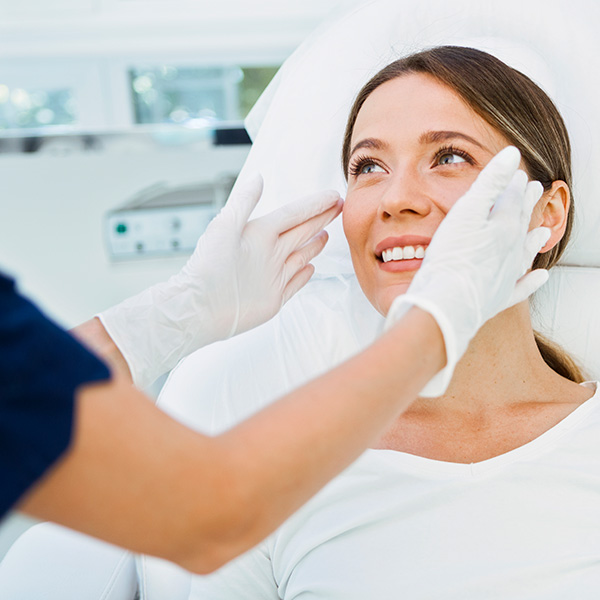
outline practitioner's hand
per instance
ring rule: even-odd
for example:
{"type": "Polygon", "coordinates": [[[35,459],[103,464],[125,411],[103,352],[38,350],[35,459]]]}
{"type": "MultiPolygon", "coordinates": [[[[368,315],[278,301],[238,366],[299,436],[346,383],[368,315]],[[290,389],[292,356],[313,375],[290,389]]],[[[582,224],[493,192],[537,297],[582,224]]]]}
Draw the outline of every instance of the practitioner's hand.
{"type": "Polygon", "coordinates": [[[438,396],[445,391],[458,361],[464,353],[469,343],[483,323],[508,307],[524,300],[541,286],[549,278],[546,270],[537,270],[527,273],[536,255],[549,238],[550,230],[541,227],[528,232],[532,211],[544,190],[538,181],[529,182],[526,174],[519,170],[520,154],[516,148],[508,147],[495,156],[480,174],[469,190],[452,208],[434,235],[422,265],[416,274],[406,294],[395,299],[387,316],[387,326],[391,325],[404,315],[410,306],[418,306],[434,316],[442,332],[446,346],[447,366],[426,386],[421,395],[438,396]]]}
{"type": "Polygon", "coordinates": [[[247,221],[262,193],[263,184],[261,176],[254,176],[232,195],[219,215],[212,221],[204,235],[200,239],[196,250],[180,275],[185,281],[203,287],[202,310],[208,310],[212,323],[202,323],[204,337],[214,340],[226,338],[250,329],[270,319],[278,312],[285,302],[309,281],[314,269],[309,263],[325,246],[328,236],[322,229],[341,213],[342,203],[338,192],[326,191],[295,201],[263,217],[247,221]]]}
{"type": "Polygon", "coordinates": [[[104,326],[126,359],[135,383],[143,387],[171,368],[182,358],[200,347],[250,329],[272,318],[290,297],[309,281],[314,269],[309,263],[324,247],[328,236],[322,229],[341,212],[342,202],[337,192],[328,191],[295,201],[265,216],[247,221],[262,194],[262,178],[256,175],[237,188],[201,237],[193,254],[181,272],[170,279],[98,315],[104,326]]]}

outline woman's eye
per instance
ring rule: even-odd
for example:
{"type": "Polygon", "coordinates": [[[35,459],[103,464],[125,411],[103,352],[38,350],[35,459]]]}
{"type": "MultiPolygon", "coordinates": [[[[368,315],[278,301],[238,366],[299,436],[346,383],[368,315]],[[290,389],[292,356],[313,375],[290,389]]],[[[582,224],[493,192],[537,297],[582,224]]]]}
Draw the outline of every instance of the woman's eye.
{"type": "Polygon", "coordinates": [[[359,170],[359,174],[368,174],[378,172],[384,172],[384,169],[378,165],[373,163],[367,163],[363,165],[362,165],[359,170]]]}
{"type": "Polygon", "coordinates": [[[448,152],[441,155],[438,159],[438,164],[444,165],[451,164],[466,162],[466,160],[458,154],[448,152]]]}
{"type": "Polygon", "coordinates": [[[372,158],[368,156],[356,156],[349,166],[348,171],[348,175],[356,178],[362,175],[366,175],[378,173],[386,173],[386,169],[380,165],[372,158]]]}

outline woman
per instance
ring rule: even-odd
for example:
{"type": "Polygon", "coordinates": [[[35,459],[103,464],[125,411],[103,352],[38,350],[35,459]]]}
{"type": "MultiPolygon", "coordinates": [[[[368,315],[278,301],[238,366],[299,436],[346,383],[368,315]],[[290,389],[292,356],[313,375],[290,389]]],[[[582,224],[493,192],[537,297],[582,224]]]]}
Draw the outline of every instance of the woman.
{"type": "MultiPolygon", "coordinates": [[[[595,598],[600,584],[600,468],[596,458],[600,448],[600,398],[569,357],[533,333],[527,304],[521,303],[488,322],[473,340],[443,397],[419,399],[356,464],[335,480],[261,546],[215,575],[194,581],[193,598],[450,598],[595,598]]],[[[342,159],[349,182],[343,223],[358,281],[366,297],[381,314],[387,314],[395,294],[406,290],[437,227],[451,207],[494,154],[511,143],[519,148],[528,177],[542,181],[545,191],[532,216],[531,228],[543,224],[553,232],[534,265],[552,267],[568,242],[573,210],[569,143],[564,124],[552,102],[526,77],[483,52],[467,48],[441,47],[413,55],[387,66],[360,91],[349,118],[342,159]]],[[[244,368],[256,379],[260,356],[244,367],[233,357],[241,395],[222,413],[214,409],[209,421],[216,430],[260,405],[261,379],[250,388],[244,378],[244,368]]],[[[279,357],[287,372],[296,368],[291,360],[279,357]]],[[[292,383],[303,373],[293,372],[285,377],[292,383]]],[[[170,388],[177,391],[177,375],[173,375],[170,388]]],[[[378,320],[371,314],[366,319],[371,326],[378,320]]],[[[323,355],[330,343],[323,339],[323,355]]]]}

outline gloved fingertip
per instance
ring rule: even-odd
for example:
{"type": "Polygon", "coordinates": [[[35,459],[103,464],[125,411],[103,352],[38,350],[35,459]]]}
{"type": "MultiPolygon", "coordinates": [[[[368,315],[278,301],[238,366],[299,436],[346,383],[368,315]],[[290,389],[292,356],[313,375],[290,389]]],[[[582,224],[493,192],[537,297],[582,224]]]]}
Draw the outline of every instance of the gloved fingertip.
{"type": "Polygon", "coordinates": [[[449,214],[453,213],[454,218],[460,218],[461,213],[465,212],[478,215],[482,218],[487,218],[489,211],[494,209],[497,204],[504,205],[502,194],[507,188],[517,186],[521,180],[524,190],[527,179],[522,181],[523,175],[516,175],[520,162],[520,151],[513,146],[508,146],[494,156],[479,174],[469,189],[452,208],[449,214]]]}
{"type": "Polygon", "coordinates": [[[290,279],[285,288],[282,297],[282,306],[302,288],[307,284],[312,277],[315,271],[314,265],[310,264],[307,264],[290,279]]]}
{"type": "Polygon", "coordinates": [[[540,286],[547,282],[549,279],[549,271],[546,269],[536,269],[534,272],[540,273],[536,276],[538,281],[539,283],[540,281],[540,286]]]}
{"type": "Polygon", "coordinates": [[[484,178],[489,178],[493,181],[497,181],[501,185],[506,185],[512,178],[519,167],[521,159],[521,153],[515,146],[507,146],[493,157],[485,167],[480,175],[484,174],[484,178]]]}
{"type": "Polygon", "coordinates": [[[534,209],[544,192],[543,184],[536,180],[528,182],[525,193],[525,201],[523,205],[523,213],[525,218],[529,219],[534,209]]]}
{"type": "Polygon", "coordinates": [[[550,273],[548,273],[548,269],[535,269],[529,272],[525,276],[531,283],[537,289],[546,283],[546,282],[550,276],[550,273]]]}
{"type": "Polygon", "coordinates": [[[298,226],[307,225],[310,227],[314,226],[315,221],[322,224],[317,229],[326,225],[339,215],[341,211],[340,198],[339,194],[331,189],[324,192],[319,192],[310,196],[299,199],[285,205],[267,216],[268,221],[277,229],[279,233],[284,233],[298,226]]]}
{"type": "Polygon", "coordinates": [[[317,234],[298,251],[298,253],[302,258],[303,265],[307,264],[322,252],[326,245],[329,238],[329,236],[327,232],[323,230],[317,234]]]}
{"type": "Polygon", "coordinates": [[[243,178],[240,183],[241,190],[245,191],[247,193],[260,197],[262,194],[264,186],[264,180],[262,176],[259,172],[254,172],[243,178]]]}
{"type": "Polygon", "coordinates": [[[341,202],[343,203],[341,196],[336,190],[331,189],[323,191],[323,206],[326,208],[332,207],[337,204],[341,202]]]}
{"type": "Polygon", "coordinates": [[[314,236],[313,240],[317,240],[324,245],[326,244],[329,238],[329,233],[325,230],[323,230],[314,236]]]}
{"type": "Polygon", "coordinates": [[[331,189],[329,190],[325,190],[312,195],[304,199],[304,204],[307,216],[320,214],[336,206],[341,200],[341,195],[336,191],[331,189]]]}
{"type": "MultiPolygon", "coordinates": [[[[307,279],[307,283],[312,276],[315,272],[316,268],[315,267],[312,263],[308,263],[303,269],[302,271],[307,279]]],[[[302,286],[304,285],[303,283],[302,286]]]]}
{"type": "Polygon", "coordinates": [[[523,186],[524,189],[526,189],[529,183],[529,178],[526,172],[521,169],[517,169],[512,179],[519,183],[518,184],[523,186]]]}
{"type": "Polygon", "coordinates": [[[539,234],[541,239],[543,240],[543,244],[544,244],[548,242],[552,234],[552,230],[550,228],[546,227],[540,227],[541,233],[539,234]]]}
{"type": "Polygon", "coordinates": [[[487,164],[482,171],[482,173],[486,173],[492,176],[497,176],[501,175],[509,178],[510,179],[519,166],[521,159],[521,155],[518,149],[513,146],[507,146],[496,154],[492,158],[487,164]]]}
{"type": "Polygon", "coordinates": [[[328,208],[322,213],[323,217],[327,218],[325,226],[332,222],[334,220],[342,213],[343,207],[343,201],[339,198],[338,201],[328,208]]]}
{"type": "Polygon", "coordinates": [[[259,173],[255,172],[245,176],[237,181],[230,196],[225,204],[225,208],[234,213],[237,223],[243,226],[248,220],[252,212],[258,203],[262,195],[264,184],[262,176],[259,173]]]}
{"type": "Polygon", "coordinates": [[[531,241],[532,251],[533,249],[536,253],[544,247],[549,240],[551,236],[552,232],[550,228],[544,227],[539,227],[529,232],[529,237],[531,241]]]}
{"type": "Polygon", "coordinates": [[[544,269],[535,269],[529,273],[525,276],[528,281],[528,295],[530,295],[536,291],[540,288],[547,282],[549,278],[549,274],[548,270],[544,269]]]}
{"type": "Polygon", "coordinates": [[[507,170],[513,170],[517,169],[520,163],[521,159],[521,154],[519,150],[515,146],[509,145],[496,154],[492,159],[490,163],[500,164],[506,167],[507,170]]]}
{"type": "Polygon", "coordinates": [[[521,202],[523,197],[526,193],[529,180],[528,176],[522,169],[517,169],[514,173],[505,189],[519,193],[508,194],[504,194],[500,197],[505,197],[514,204],[518,201],[521,202]]]}
{"type": "Polygon", "coordinates": [[[506,186],[499,195],[492,199],[493,203],[491,211],[492,215],[504,215],[509,218],[509,222],[522,222],[522,212],[523,200],[528,182],[528,176],[524,171],[517,169],[513,174],[506,186]]]}
{"type": "Polygon", "coordinates": [[[536,269],[523,276],[517,283],[508,306],[513,306],[528,299],[533,294],[537,291],[548,281],[549,275],[548,271],[544,269],[536,269]]]}
{"type": "Polygon", "coordinates": [[[527,188],[528,193],[530,193],[532,197],[537,197],[536,202],[541,197],[544,191],[543,185],[537,180],[533,180],[528,183],[527,188]]]}

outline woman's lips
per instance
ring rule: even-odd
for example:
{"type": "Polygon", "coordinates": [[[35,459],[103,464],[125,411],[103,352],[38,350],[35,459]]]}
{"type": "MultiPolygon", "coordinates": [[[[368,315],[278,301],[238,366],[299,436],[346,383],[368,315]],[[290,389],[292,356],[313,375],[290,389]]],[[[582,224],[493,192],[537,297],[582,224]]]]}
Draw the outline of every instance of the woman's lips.
{"type": "Polygon", "coordinates": [[[382,256],[382,252],[397,248],[405,248],[408,246],[412,247],[414,253],[415,249],[419,248],[426,249],[432,239],[429,237],[413,235],[402,235],[404,236],[390,237],[386,238],[376,245],[375,252],[379,267],[384,271],[389,272],[399,272],[414,271],[420,268],[422,262],[422,258],[417,258],[383,261],[382,256]]]}
{"type": "Polygon", "coordinates": [[[381,261],[378,262],[378,265],[381,270],[388,272],[401,272],[418,270],[420,267],[423,261],[422,259],[408,259],[406,260],[390,261],[385,263],[381,261]]]}
{"type": "Polygon", "coordinates": [[[386,238],[377,244],[374,251],[376,256],[380,258],[384,250],[390,249],[396,247],[417,246],[421,246],[425,247],[429,245],[431,241],[431,237],[412,235],[402,235],[404,236],[390,237],[386,238]]]}

